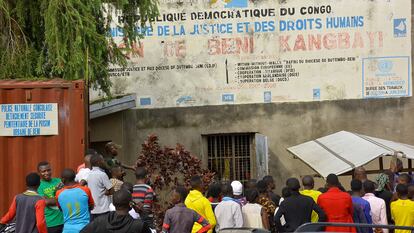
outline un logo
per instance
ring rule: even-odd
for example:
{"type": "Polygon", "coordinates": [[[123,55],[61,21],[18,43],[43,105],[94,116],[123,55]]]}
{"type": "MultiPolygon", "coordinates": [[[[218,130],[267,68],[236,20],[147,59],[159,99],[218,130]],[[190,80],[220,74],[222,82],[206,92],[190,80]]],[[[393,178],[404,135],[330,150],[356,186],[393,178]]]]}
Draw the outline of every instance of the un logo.
{"type": "Polygon", "coordinates": [[[394,37],[406,37],[407,35],[407,20],[406,18],[402,18],[400,19],[394,19],[394,37]]]}
{"type": "Polygon", "coordinates": [[[378,62],[377,66],[379,71],[383,73],[388,73],[392,70],[393,66],[393,62],[389,60],[382,60],[378,62]]]}
{"type": "Polygon", "coordinates": [[[212,0],[210,1],[212,5],[220,2],[224,3],[224,7],[227,8],[246,8],[248,5],[248,0],[212,0]]]}

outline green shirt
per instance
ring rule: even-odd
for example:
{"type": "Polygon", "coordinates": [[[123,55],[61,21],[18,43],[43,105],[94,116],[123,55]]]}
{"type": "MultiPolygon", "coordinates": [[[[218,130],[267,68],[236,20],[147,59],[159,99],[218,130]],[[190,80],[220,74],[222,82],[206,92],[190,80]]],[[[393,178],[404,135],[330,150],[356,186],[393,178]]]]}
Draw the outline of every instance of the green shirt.
{"type": "MultiPolygon", "coordinates": [[[[62,213],[57,206],[47,206],[45,209],[45,215],[46,223],[47,227],[53,227],[58,226],[63,224],[63,215],[62,213]]],[[[39,185],[38,191],[39,195],[48,198],[55,198],[56,191],[58,190],[57,187],[61,182],[62,181],[58,178],[53,178],[49,181],[41,180],[40,187],[39,185]]]]}
{"type": "Polygon", "coordinates": [[[115,166],[115,165],[119,165],[120,167],[121,163],[115,158],[109,157],[107,159],[106,157],[106,162],[110,169],[111,168],[115,166]]]}

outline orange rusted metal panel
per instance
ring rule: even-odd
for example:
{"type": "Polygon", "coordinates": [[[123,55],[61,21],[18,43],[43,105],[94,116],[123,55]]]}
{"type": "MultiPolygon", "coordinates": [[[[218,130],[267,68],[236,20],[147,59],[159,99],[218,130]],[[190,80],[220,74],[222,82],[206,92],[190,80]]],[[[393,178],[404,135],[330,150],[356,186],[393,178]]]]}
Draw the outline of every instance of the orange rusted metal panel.
{"type": "Polygon", "coordinates": [[[58,103],[58,135],[17,137],[7,136],[0,137],[0,182],[1,186],[0,193],[0,216],[6,212],[13,197],[17,194],[25,190],[25,176],[30,172],[36,172],[39,161],[50,161],[53,171],[53,176],[60,177],[61,171],[65,168],[75,168],[82,163],[85,149],[85,96],[84,81],[68,81],[57,79],[48,81],[26,81],[4,80],[0,80],[0,104],[39,103],[58,103]]]}

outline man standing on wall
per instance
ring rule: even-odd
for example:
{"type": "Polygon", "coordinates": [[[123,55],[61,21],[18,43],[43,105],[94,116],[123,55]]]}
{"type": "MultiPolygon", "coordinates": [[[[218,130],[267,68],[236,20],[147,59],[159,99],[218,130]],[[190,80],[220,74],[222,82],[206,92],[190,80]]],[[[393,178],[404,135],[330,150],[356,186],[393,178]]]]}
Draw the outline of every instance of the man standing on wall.
{"type": "Polygon", "coordinates": [[[105,150],[106,156],[105,154],[105,159],[107,166],[108,171],[111,171],[111,168],[116,165],[117,165],[130,170],[135,171],[135,167],[133,166],[129,166],[122,163],[117,159],[119,146],[116,144],[112,142],[108,142],[105,146],[105,150]]]}
{"type": "Polygon", "coordinates": [[[51,166],[48,161],[43,161],[38,164],[38,171],[41,178],[40,187],[39,185],[38,191],[39,195],[45,198],[46,203],[45,214],[46,222],[48,230],[48,233],[58,233],[62,232],[63,228],[63,215],[57,206],[57,202],[55,198],[57,190],[63,187],[63,184],[59,178],[52,178],[52,171],[51,166]]]}

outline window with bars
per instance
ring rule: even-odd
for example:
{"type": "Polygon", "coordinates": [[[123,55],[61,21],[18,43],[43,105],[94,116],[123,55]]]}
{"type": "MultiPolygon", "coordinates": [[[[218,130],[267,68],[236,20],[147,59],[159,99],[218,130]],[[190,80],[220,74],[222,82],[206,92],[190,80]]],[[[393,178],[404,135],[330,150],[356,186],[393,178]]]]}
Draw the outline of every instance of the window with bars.
{"type": "Polygon", "coordinates": [[[206,135],[208,168],[212,171],[216,173],[216,178],[221,181],[228,181],[233,180],[246,181],[251,178],[252,170],[252,159],[254,153],[252,143],[253,145],[254,134],[223,134],[221,135],[206,135]]]}

